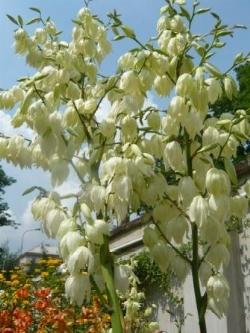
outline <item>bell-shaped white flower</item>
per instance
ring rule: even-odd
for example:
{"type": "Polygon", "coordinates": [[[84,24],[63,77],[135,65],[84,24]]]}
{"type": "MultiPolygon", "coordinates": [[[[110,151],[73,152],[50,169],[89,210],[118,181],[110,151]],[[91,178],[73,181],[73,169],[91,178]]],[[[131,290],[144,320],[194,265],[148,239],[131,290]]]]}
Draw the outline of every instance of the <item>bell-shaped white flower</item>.
{"type": "Polygon", "coordinates": [[[108,223],[103,220],[100,220],[98,219],[91,223],[86,223],[85,227],[86,235],[89,241],[95,244],[102,244],[104,240],[103,237],[104,235],[108,235],[109,233],[109,228],[108,223]]]}
{"type": "Polygon", "coordinates": [[[198,195],[198,190],[192,178],[188,176],[189,177],[182,177],[179,182],[178,186],[180,191],[178,200],[181,206],[185,207],[184,208],[188,207],[191,203],[194,197],[198,195]]]}
{"type": "Polygon", "coordinates": [[[179,77],[176,84],[176,91],[178,95],[184,97],[188,97],[192,96],[195,90],[196,86],[195,80],[194,79],[191,74],[186,73],[179,76],[179,77]]]}
{"type": "Polygon", "coordinates": [[[160,241],[152,247],[150,253],[151,254],[153,258],[159,266],[162,272],[166,272],[170,264],[173,254],[173,253],[172,249],[168,246],[166,244],[164,241],[160,241]]]}
{"type": "Polygon", "coordinates": [[[220,243],[218,243],[211,248],[206,258],[207,262],[209,262],[212,266],[216,268],[217,270],[221,268],[222,265],[226,267],[229,263],[230,259],[230,254],[227,248],[224,244],[220,243]]]}
{"type": "Polygon", "coordinates": [[[115,265],[114,268],[114,280],[116,289],[123,294],[127,294],[125,293],[129,291],[129,284],[130,286],[129,279],[130,275],[132,274],[131,267],[127,265],[115,265]]]}
{"type": "Polygon", "coordinates": [[[220,274],[216,274],[218,275],[211,276],[208,281],[207,284],[208,306],[219,318],[226,314],[227,309],[230,290],[228,283],[224,277],[220,274]]]}
{"type": "Polygon", "coordinates": [[[169,143],[167,143],[167,144],[164,151],[164,160],[166,167],[168,166],[175,171],[182,172],[184,172],[186,168],[185,162],[182,150],[180,145],[177,141],[173,141],[169,143]]]}
{"type": "Polygon", "coordinates": [[[69,256],[75,252],[80,246],[85,245],[86,241],[85,240],[80,234],[79,232],[75,231],[70,231],[66,233],[60,241],[59,246],[59,250],[61,257],[62,255],[63,260],[68,260],[69,256]]]}
{"type": "Polygon", "coordinates": [[[50,210],[47,214],[44,222],[43,225],[44,230],[48,237],[55,238],[58,232],[59,227],[62,221],[64,221],[66,217],[65,213],[60,209],[55,209],[57,208],[50,210]]]}
{"type": "Polygon", "coordinates": [[[224,170],[221,170],[216,168],[212,168],[207,172],[206,179],[206,187],[209,193],[216,195],[228,195],[230,194],[231,186],[229,178],[227,174],[224,170]]]}
{"type": "Polygon", "coordinates": [[[63,238],[64,235],[70,231],[72,231],[76,229],[76,223],[74,219],[73,218],[69,218],[62,221],[59,226],[58,231],[56,236],[59,238],[63,238]]]}
{"type": "Polygon", "coordinates": [[[220,83],[219,80],[218,80],[214,78],[209,78],[205,80],[206,86],[207,84],[208,99],[211,104],[213,104],[221,97],[222,93],[222,88],[220,83]]]}
{"type": "Polygon", "coordinates": [[[91,287],[89,279],[89,276],[86,274],[81,273],[77,274],[73,274],[68,277],[65,283],[65,291],[67,298],[69,298],[71,303],[80,306],[82,305],[85,298],[88,302],[89,301],[91,292],[91,287]]]}
{"type": "Polygon", "coordinates": [[[147,228],[146,226],[143,232],[143,241],[145,245],[146,246],[150,248],[154,246],[159,240],[159,233],[154,226],[148,226],[147,228]]]}
{"type": "Polygon", "coordinates": [[[228,219],[230,211],[230,198],[226,195],[211,195],[209,198],[209,206],[211,213],[217,221],[223,223],[228,219]]]}
{"type": "Polygon", "coordinates": [[[169,239],[173,238],[176,243],[181,243],[186,232],[187,234],[189,229],[188,224],[186,219],[182,214],[175,219],[170,220],[167,224],[166,227],[166,234],[168,238],[169,239]]]}
{"type": "Polygon", "coordinates": [[[247,215],[249,203],[248,205],[248,199],[239,195],[237,196],[232,197],[230,201],[231,215],[241,218],[245,217],[247,215]]]}
{"type": "Polygon", "coordinates": [[[188,213],[191,220],[192,221],[196,223],[199,227],[206,223],[209,215],[209,208],[208,203],[206,199],[199,195],[195,197],[194,197],[189,208],[189,212],[188,213]]]}
{"type": "Polygon", "coordinates": [[[69,257],[67,264],[68,271],[72,274],[76,273],[80,273],[82,271],[87,271],[89,274],[93,273],[94,269],[94,257],[92,253],[88,248],[84,246],[81,246],[75,250],[69,257]]]}

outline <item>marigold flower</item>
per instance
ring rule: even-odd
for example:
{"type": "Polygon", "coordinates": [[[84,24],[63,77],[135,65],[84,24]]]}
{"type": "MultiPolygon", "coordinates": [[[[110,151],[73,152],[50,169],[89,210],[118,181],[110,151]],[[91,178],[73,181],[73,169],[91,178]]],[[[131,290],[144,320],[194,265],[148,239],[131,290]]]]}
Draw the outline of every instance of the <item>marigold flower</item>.
{"type": "Polygon", "coordinates": [[[51,292],[51,289],[49,288],[40,288],[42,289],[37,289],[39,290],[35,291],[35,296],[39,297],[40,298],[47,298],[51,292]]]}
{"type": "Polygon", "coordinates": [[[25,287],[18,289],[16,292],[16,297],[19,298],[25,298],[29,297],[29,290],[26,288],[25,287]]]}

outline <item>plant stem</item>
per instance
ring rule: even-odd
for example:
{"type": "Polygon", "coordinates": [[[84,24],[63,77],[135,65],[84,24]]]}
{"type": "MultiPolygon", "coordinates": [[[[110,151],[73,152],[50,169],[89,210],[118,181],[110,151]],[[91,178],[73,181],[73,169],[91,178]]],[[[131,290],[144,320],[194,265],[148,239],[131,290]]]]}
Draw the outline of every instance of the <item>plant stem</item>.
{"type": "MultiPolygon", "coordinates": [[[[206,323],[205,319],[205,315],[207,306],[207,296],[206,292],[202,297],[200,288],[199,277],[199,269],[200,263],[199,254],[198,249],[199,251],[198,230],[196,223],[191,223],[192,233],[192,257],[191,266],[193,285],[198,315],[199,325],[200,329],[200,333],[207,333],[206,323]]],[[[192,177],[193,172],[192,171],[192,161],[190,141],[187,133],[185,130],[186,153],[187,170],[188,176],[192,177]]]]}
{"type": "Polygon", "coordinates": [[[199,279],[199,267],[198,246],[198,231],[197,227],[195,223],[193,223],[192,226],[192,247],[193,255],[191,269],[192,267],[192,277],[194,290],[197,309],[199,321],[200,333],[207,333],[205,318],[206,306],[206,297],[202,297],[200,288],[199,279]]]}
{"type": "Polygon", "coordinates": [[[106,236],[103,244],[100,248],[100,262],[103,276],[107,292],[109,303],[112,309],[111,320],[112,327],[112,331],[116,333],[123,333],[122,321],[123,317],[121,308],[120,304],[115,288],[114,282],[113,259],[111,254],[109,250],[109,246],[108,237],[106,236]]]}

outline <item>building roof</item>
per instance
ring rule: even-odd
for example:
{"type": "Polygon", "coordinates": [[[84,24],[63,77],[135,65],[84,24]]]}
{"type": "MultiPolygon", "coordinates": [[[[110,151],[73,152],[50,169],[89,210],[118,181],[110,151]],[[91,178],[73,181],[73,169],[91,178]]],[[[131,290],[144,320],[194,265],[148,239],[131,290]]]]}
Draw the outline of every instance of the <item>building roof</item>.
{"type": "Polygon", "coordinates": [[[31,249],[26,251],[19,256],[19,259],[29,256],[39,256],[39,257],[44,255],[49,256],[53,256],[51,257],[57,256],[59,255],[57,246],[53,246],[46,244],[41,244],[38,246],[34,247],[31,249]]]}

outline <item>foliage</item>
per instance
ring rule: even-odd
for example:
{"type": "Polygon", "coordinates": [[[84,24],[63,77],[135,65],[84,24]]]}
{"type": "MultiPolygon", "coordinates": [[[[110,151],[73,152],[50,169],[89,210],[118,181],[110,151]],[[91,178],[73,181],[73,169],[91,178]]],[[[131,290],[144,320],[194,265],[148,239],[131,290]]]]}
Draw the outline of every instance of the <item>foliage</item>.
{"type": "Polygon", "coordinates": [[[0,226],[10,226],[17,227],[18,224],[12,218],[8,211],[10,209],[9,208],[8,204],[4,201],[3,196],[5,192],[4,188],[7,186],[9,186],[15,182],[15,181],[16,180],[11,177],[7,176],[1,166],[0,167],[0,226]]]}
{"type": "Polygon", "coordinates": [[[9,271],[15,267],[17,263],[17,255],[16,253],[12,253],[9,248],[7,241],[6,243],[2,244],[0,248],[0,269],[4,270],[8,272],[9,271]]]}

